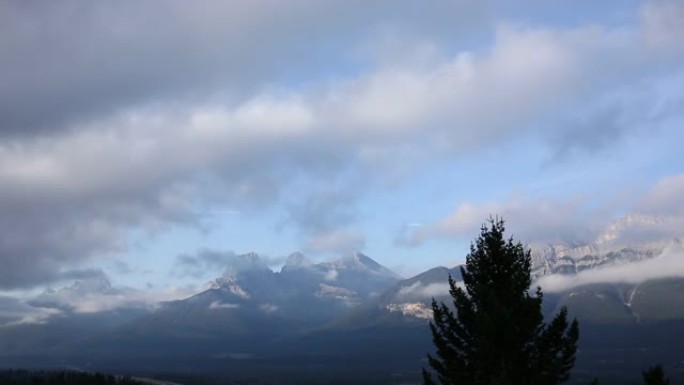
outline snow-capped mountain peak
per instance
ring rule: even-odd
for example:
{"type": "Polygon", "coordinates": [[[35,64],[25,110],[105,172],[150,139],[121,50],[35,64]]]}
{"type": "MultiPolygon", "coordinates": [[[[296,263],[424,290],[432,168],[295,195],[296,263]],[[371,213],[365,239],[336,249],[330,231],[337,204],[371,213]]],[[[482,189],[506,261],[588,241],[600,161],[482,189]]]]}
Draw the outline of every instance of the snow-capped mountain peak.
{"type": "Polygon", "coordinates": [[[239,285],[234,278],[230,277],[223,277],[221,278],[217,278],[210,288],[213,290],[224,290],[244,299],[250,298],[250,294],[239,285]]]}
{"type": "Polygon", "coordinates": [[[634,262],[655,257],[672,244],[676,244],[680,240],[662,229],[668,225],[666,219],[662,217],[640,214],[631,214],[615,220],[608,225],[590,242],[565,243],[542,245],[530,245],[532,249],[532,265],[533,275],[538,276],[556,273],[575,273],[588,269],[601,266],[634,262]]]}
{"type": "Polygon", "coordinates": [[[606,244],[618,243],[625,240],[625,234],[636,229],[641,231],[656,228],[664,224],[665,222],[663,218],[655,216],[640,214],[630,214],[610,223],[599,236],[596,243],[601,244],[606,244]]]}
{"type": "Polygon", "coordinates": [[[371,272],[375,274],[393,277],[400,277],[391,270],[381,265],[374,260],[360,252],[357,251],[349,255],[328,263],[329,267],[338,270],[363,270],[367,272],[371,272]]]}

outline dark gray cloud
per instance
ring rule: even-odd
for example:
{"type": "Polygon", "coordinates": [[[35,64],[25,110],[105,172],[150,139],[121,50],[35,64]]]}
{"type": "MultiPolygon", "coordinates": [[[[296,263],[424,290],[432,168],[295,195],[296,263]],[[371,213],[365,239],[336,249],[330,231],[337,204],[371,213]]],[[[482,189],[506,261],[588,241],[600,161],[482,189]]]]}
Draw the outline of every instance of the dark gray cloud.
{"type": "Polygon", "coordinates": [[[185,220],[187,214],[177,215],[159,206],[160,202],[149,202],[146,206],[140,202],[125,203],[117,199],[112,200],[107,198],[77,200],[55,204],[51,201],[54,196],[50,191],[43,191],[44,200],[39,197],[23,199],[6,194],[0,208],[4,213],[0,220],[0,257],[4,266],[0,271],[0,287],[6,289],[19,287],[28,288],[37,284],[64,279],[78,279],[92,272],[79,269],[80,262],[86,259],[124,251],[128,247],[125,243],[126,228],[133,226],[150,226],[159,221],[177,222],[185,220]]]}
{"type": "Polygon", "coordinates": [[[5,132],[18,133],[37,128],[48,132],[70,121],[92,118],[120,107],[180,94],[191,97],[192,91],[209,92],[215,82],[239,90],[274,71],[274,60],[266,60],[270,50],[282,43],[284,57],[293,50],[287,49],[288,35],[294,34],[287,27],[296,23],[301,6],[281,7],[274,2],[268,7],[254,7],[247,4],[208,1],[194,7],[185,7],[179,2],[170,2],[162,5],[151,2],[118,2],[105,5],[79,1],[72,1],[60,4],[18,4],[4,1],[1,14],[3,59],[6,80],[0,100],[1,126],[5,132]],[[282,31],[273,30],[279,41],[260,39],[271,25],[275,30],[281,25],[273,22],[279,18],[284,21],[282,31]]]}
{"type": "Polygon", "coordinates": [[[266,83],[303,78],[337,63],[349,62],[342,48],[363,39],[372,29],[378,19],[393,24],[419,27],[421,33],[439,34],[457,18],[467,22],[480,12],[479,7],[469,7],[467,12],[452,2],[439,2],[430,7],[417,7],[409,2],[376,2],[372,7],[357,2],[275,1],[224,1],[204,0],[189,6],[184,2],[123,1],[103,4],[77,0],[58,3],[22,2],[1,2],[0,7],[0,65],[3,81],[0,87],[0,134],[20,135],[37,130],[49,135],[56,129],[69,127],[70,122],[94,119],[123,107],[143,103],[157,103],[163,100],[203,98],[217,92],[236,96],[251,92],[266,83]],[[404,13],[407,6],[413,11],[404,13]]]}

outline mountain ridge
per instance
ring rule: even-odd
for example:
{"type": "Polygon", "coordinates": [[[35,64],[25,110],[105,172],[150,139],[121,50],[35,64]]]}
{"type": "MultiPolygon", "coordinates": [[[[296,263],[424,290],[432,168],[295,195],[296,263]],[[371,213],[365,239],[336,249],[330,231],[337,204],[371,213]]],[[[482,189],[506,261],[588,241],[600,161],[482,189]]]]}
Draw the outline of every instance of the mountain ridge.
{"type": "MultiPolygon", "coordinates": [[[[154,311],[100,331],[88,329],[90,334],[73,333],[73,339],[52,341],[49,349],[25,348],[22,352],[51,352],[52,356],[77,367],[90,363],[95,367],[133,367],[148,370],[169,370],[177,362],[182,362],[188,370],[232,370],[241,373],[257,370],[270,370],[284,360],[294,365],[318,365],[315,357],[324,357],[328,368],[365,367],[372,354],[392,356],[386,370],[410,366],[420,367],[421,354],[430,348],[427,324],[432,315],[430,305],[432,298],[449,303],[447,276],[460,282],[460,267],[436,267],[405,279],[400,279],[388,269],[359,252],[332,261],[313,263],[301,253],[294,252],[279,271],[272,271],[255,252],[237,258],[236,266],[227,267],[210,288],[183,299],[165,302],[154,311]]],[[[658,333],[660,328],[678,329],[684,322],[684,278],[651,279],[641,283],[595,283],[579,285],[560,291],[544,291],[544,314],[551,314],[566,304],[572,316],[577,316],[586,333],[599,341],[611,337],[604,343],[612,349],[626,349],[625,344],[642,343],[642,336],[658,333]],[[611,328],[636,333],[640,337],[621,342],[611,328]]],[[[602,262],[584,265],[585,255],[571,261],[587,268],[563,268],[568,255],[550,254],[533,268],[544,276],[574,277],[593,271],[639,263],[656,258],[662,250],[645,246],[641,248],[628,248],[590,256],[590,260],[602,262]],[[551,262],[555,258],[555,270],[545,269],[551,262]]],[[[601,343],[592,341],[587,347],[596,357],[584,353],[589,365],[596,365],[607,353],[601,351],[601,343]]],[[[667,343],[667,339],[658,337],[659,344],[667,343]]],[[[62,326],[70,319],[62,318],[62,326]]],[[[74,285],[82,289],[88,285],[74,285]]],[[[682,244],[677,239],[672,244],[682,244]]]]}

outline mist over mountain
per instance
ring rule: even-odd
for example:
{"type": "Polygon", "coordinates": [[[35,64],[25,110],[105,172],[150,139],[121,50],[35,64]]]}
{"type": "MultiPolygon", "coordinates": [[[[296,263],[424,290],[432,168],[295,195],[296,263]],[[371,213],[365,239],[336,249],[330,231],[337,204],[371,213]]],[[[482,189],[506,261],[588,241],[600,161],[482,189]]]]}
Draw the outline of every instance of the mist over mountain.
{"type": "MultiPolygon", "coordinates": [[[[0,326],[0,346],[4,347],[3,360],[19,365],[36,362],[51,366],[90,367],[114,371],[126,369],[152,373],[178,370],[194,373],[246,373],[263,370],[281,373],[299,370],[312,376],[338,372],[343,366],[366,370],[368,361],[392,351],[391,358],[380,363],[375,374],[395,373],[399,378],[414,379],[424,354],[430,350],[427,322],[432,317],[431,300],[449,301],[447,277],[460,281],[460,267],[437,267],[405,279],[363,254],[356,252],[328,262],[314,263],[301,253],[292,253],[279,271],[274,271],[255,253],[234,256],[208,289],[184,299],[160,303],[153,307],[88,307],[88,298],[97,299],[102,294],[123,294],[103,278],[78,282],[60,289],[49,289],[26,302],[30,306],[59,310],[39,321],[0,326]],[[85,300],[76,308],[74,299],[79,296],[85,300]],[[30,332],[33,338],[18,338],[30,332]]],[[[628,349],[626,362],[645,362],[646,358],[636,347],[647,345],[650,352],[675,365],[666,354],[680,354],[656,330],[678,331],[684,324],[684,277],[651,274],[642,266],[683,254],[681,240],[673,240],[621,248],[602,248],[598,244],[575,245],[552,245],[532,251],[535,282],[544,288],[544,311],[549,316],[565,305],[580,320],[585,339],[580,340],[579,372],[614,370],[623,364],[600,364],[607,357],[628,349]],[[635,271],[646,271],[639,279],[631,275],[635,271]],[[614,273],[630,273],[617,279],[614,273]]]]}

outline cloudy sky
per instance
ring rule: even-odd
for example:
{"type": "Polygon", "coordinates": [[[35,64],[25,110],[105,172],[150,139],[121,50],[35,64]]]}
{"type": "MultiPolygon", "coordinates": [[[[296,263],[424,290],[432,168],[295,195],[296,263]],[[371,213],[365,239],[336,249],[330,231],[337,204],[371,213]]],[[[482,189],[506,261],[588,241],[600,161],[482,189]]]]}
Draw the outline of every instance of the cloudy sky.
{"type": "Polygon", "coordinates": [[[298,250],[321,262],[358,250],[406,276],[436,265],[453,265],[463,260],[469,243],[489,215],[503,215],[513,236],[527,243],[592,241],[621,218],[646,218],[623,231],[624,238],[646,240],[675,236],[684,225],[684,10],[682,1],[462,1],[245,1],[130,1],[100,2],[67,0],[58,2],[0,1],[0,292],[6,295],[63,286],[77,279],[104,276],[117,285],[171,295],[220,275],[232,255],[255,251],[276,267],[290,253],[298,250]]]}

